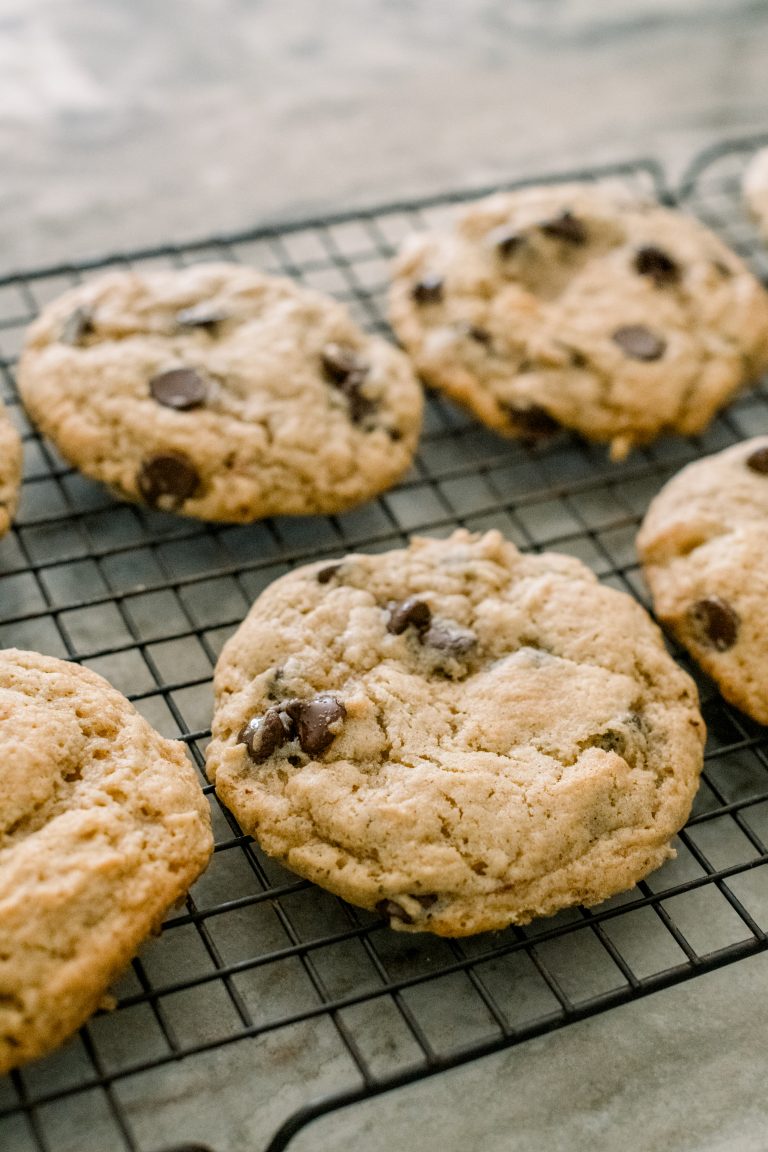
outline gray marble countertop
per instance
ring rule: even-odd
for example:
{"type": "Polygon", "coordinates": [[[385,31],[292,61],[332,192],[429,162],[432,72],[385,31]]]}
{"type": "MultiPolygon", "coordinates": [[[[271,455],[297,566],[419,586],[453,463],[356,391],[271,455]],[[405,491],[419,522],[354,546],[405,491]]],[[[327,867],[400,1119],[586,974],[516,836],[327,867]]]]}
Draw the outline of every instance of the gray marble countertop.
{"type": "MultiPolygon", "coordinates": [[[[5,0],[0,9],[0,143],[5,164],[0,191],[0,273],[407,196],[649,155],[677,173],[698,148],[717,139],[768,128],[768,3],[702,0],[385,0],[5,0]]],[[[442,1152],[529,1150],[627,1152],[763,1152],[767,1127],[768,956],[764,955],[330,1117],[295,1139],[296,1152],[385,1152],[397,1148],[442,1152]]],[[[241,1043],[205,1057],[188,1075],[182,1062],[157,1098],[136,1093],[131,1114],[144,1152],[184,1139],[208,1140],[216,1152],[259,1152],[286,1103],[250,1082],[241,1043]]],[[[85,1099],[58,1120],[56,1152],[98,1146],[98,1121],[85,1099]]],[[[333,1088],[334,1070],[302,1068],[301,1036],[296,1037],[294,1073],[333,1088]]]]}

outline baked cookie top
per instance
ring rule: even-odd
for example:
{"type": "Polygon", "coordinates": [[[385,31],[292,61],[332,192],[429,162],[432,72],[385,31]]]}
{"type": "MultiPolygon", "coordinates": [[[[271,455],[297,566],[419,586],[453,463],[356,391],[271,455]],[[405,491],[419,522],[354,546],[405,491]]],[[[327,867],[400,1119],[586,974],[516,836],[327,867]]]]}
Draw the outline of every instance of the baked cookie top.
{"type": "Polygon", "coordinates": [[[83,1023],[149,933],[158,929],[167,908],[180,898],[207,863],[212,849],[209,807],[181,743],[162,739],[119,692],[91,671],[56,659],[12,649],[0,652],[0,902],[0,1073],[49,1051],[83,1023]]]}
{"type": "Polygon", "coordinates": [[[658,628],[631,597],[601,585],[578,560],[557,554],[524,555],[494,531],[479,537],[460,530],[446,540],[414,538],[407,549],[301,567],[266,589],[221,654],[215,674],[216,706],[206,769],[221,799],[265,849],[295,871],[356,904],[381,911],[397,929],[459,936],[521,922],[575,903],[592,904],[631,885],[670,856],[669,840],[686,820],[701,768],[703,732],[693,681],[668,657],[658,628]]]}
{"type": "Polygon", "coordinates": [[[754,154],[745,171],[743,182],[743,192],[748,207],[763,233],[768,237],[768,148],[763,148],[754,154]]]}
{"type": "Polygon", "coordinates": [[[406,356],[381,338],[362,333],[343,306],[295,283],[236,265],[208,264],[163,273],[112,272],[69,292],[50,305],[30,328],[19,371],[19,388],[30,415],[66,458],[85,473],[108,484],[130,499],[204,519],[246,521],[273,514],[306,514],[344,510],[389,487],[407,469],[415,449],[421,422],[422,394],[406,356]]]}
{"type": "Polygon", "coordinates": [[[394,266],[389,312],[394,329],[426,381],[468,407],[485,423],[504,435],[535,439],[552,433],[560,424],[596,441],[609,441],[614,459],[668,431],[691,434],[701,431],[731,395],[768,365],[768,295],[743,262],[696,219],[630,195],[618,186],[570,185],[527,188],[486,198],[461,210],[451,231],[416,234],[406,242],[394,266]]]}
{"type": "Polygon", "coordinates": [[[768,581],[764,560],[768,543],[768,436],[753,438],[686,466],[663,487],[650,505],[636,543],[657,614],[719,686],[724,697],[762,723],[768,723],[768,581]]]}
{"type": "Polygon", "coordinates": [[[0,404],[0,537],[9,530],[17,505],[22,471],[22,449],[21,440],[4,407],[0,404]]]}

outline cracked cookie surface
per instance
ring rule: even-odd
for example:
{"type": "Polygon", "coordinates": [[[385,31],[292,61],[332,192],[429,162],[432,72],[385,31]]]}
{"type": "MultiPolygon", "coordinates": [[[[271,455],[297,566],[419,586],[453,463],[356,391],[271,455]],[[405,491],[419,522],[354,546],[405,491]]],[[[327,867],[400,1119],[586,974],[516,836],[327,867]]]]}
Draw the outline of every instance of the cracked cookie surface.
{"type": "Polygon", "coordinates": [[[524,555],[494,531],[478,537],[461,530],[446,540],[413,539],[408,549],[309,565],[281,578],[264,591],[222,653],[215,674],[216,707],[206,768],[219,796],[266,851],[292,869],[354,903],[385,914],[394,928],[458,936],[501,927],[579,903],[593,904],[631,885],[670,856],[669,840],[686,820],[702,763],[703,728],[693,681],[668,657],[658,628],[632,598],[601,585],[576,559],[556,554],[524,555]]]}
{"type": "Polygon", "coordinates": [[[0,1073],[45,1053],[67,1038],[99,1005],[110,983],[119,975],[148,934],[158,929],[167,909],[182,896],[208,862],[212,846],[209,806],[181,744],[160,737],[121,694],[90,670],[39,654],[11,649],[0,651],[0,752],[4,766],[0,786],[0,1073]]]}
{"type": "Polygon", "coordinates": [[[768,608],[768,582],[764,561],[768,543],[768,436],[756,437],[686,466],[663,487],[650,505],[636,543],[657,614],[717,684],[725,698],[763,724],[768,723],[768,608]]]}
{"type": "Polygon", "coordinates": [[[72,290],[48,306],[29,331],[19,370],[19,389],[33,419],[69,461],[86,474],[109,485],[129,499],[197,518],[243,522],[269,515],[327,513],[347,509],[390,487],[410,465],[421,424],[422,392],[406,356],[380,337],[365,335],[342,305],[295,283],[237,265],[211,264],[175,271],[146,273],[114,272],[72,290]]]}
{"type": "Polygon", "coordinates": [[[17,506],[22,469],[22,451],[21,440],[6,411],[0,402],[0,537],[9,530],[17,506]]]}
{"type": "Polygon", "coordinates": [[[406,241],[394,267],[389,311],[393,328],[426,382],[468,407],[483,422],[503,435],[533,440],[549,436],[562,426],[609,445],[614,459],[668,431],[688,435],[700,432],[738,389],[757,378],[768,364],[768,295],[743,262],[697,220],[612,186],[563,185],[524,189],[487,198],[462,209],[452,229],[415,235],[406,241]]]}

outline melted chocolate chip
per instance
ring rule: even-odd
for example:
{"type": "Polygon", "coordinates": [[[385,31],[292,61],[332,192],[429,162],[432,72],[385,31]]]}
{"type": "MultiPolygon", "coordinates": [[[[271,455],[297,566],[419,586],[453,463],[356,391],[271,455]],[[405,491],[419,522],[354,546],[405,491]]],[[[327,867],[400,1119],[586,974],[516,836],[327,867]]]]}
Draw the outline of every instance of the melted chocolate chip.
{"type": "Polygon", "coordinates": [[[492,341],[491,333],[486,329],[468,322],[461,322],[457,325],[457,329],[460,334],[476,342],[485,346],[489,346],[492,341]]]}
{"type": "Polygon", "coordinates": [[[411,625],[420,633],[429,628],[431,621],[431,610],[425,602],[415,597],[410,597],[405,600],[390,607],[390,615],[387,625],[387,630],[394,635],[400,635],[411,625]]]}
{"type": "Polygon", "coordinates": [[[413,919],[400,904],[391,899],[382,899],[375,905],[376,911],[389,919],[397,919],[406,924],[413,924],[413,919]]]}
{"type": "Polygon", "coordinates": [[[350,419],[356,424],[362,424],[376,409],[376,404],[362,393],[362,386],[369,369],[368,363],[353,349],[334,343],[325,346],[320,357],[324,373],[329,382],[341,391],[348,403],[350,419]]]}
{"type": "Polygon", "coordinates": [[[500,257],[505,259],[509,257],[521,247],[524,242],[524,236],[511,230],[507,231],[503,230],[497,233],[495,241],[495,248],[500,257]]]}
{"type": "Polygon", "coordinates": [[[612,339],[628,357],[641,361],[654,361],[662,357],[666,349],[666,341],[642,325],[629,325],[618,328],[613,334],[612,339]]]}
{"type": "Polygon", "coordinates": [[[721,652],[728,650],[734,645],[737,639],[740,625],[740,618],[730,604],[718,596],[714,595],[699,600],[690,606],[687,613],[688,623],[695,639],[700,643],[721,652]]]}
{"type": "Polygon", "coordinates": [[[82,344],[84,338],[94,333],[94,318],[92,309],[82,306],[75,309],[65,322],[59,338],[61,342],[74,346],[78,346],[82,344]]]}
{"type": "Polygon", "coordinates": [[[436,273],[427,273],[412,286],[411,293],[412,297],[417,304],[424,304],[439,303],[443,298],[444,278],[436,273]]]}
{"type": "Polygon", "coordinates": [[[351,376],[362,378],[368,371],[368,364],[353,348],[335,343],[329,343],[323,349],[321,355],[322,366],[325,374],[331,383],[338,385],[344,385],[351,376]]]}
{"type": "Polygon", "coordinates": [[[359,383],[354,386],[347,386],[344,390],[348,403],[350,418],[354,424],[362,424],[376,411],[376,404],[361,392],[359,383]]]}
{"type": "Polygon", "coordinates": [[[504,403],[502,406],[515,431],[522,439],[535,442],[552,436],[561,428],[558,422],[543,408],[537,405],[519,406],[512,403],[504,403]]]}
{"type": "Polygon", "coordinates": [[[638,248],[634,260],[634,267],[638,274],[646,276],[652,279],[656,287],[662,287],[677,283],[680,278],[680,270],[678,265],[663,249],[650,245],[638,248]]]}
{"type": "Polygon", "coordinates": [[[302,702],[298,710],[297,729],[300,746],[307,755],[317,756],[330,746],[337,734],[330,729],[346,717],[346,708],[337,698],[329,694],[321,694],[311,700],[302,702]]]}
{"type": "Polygon", "coordinates": [[[205,380],[194,368],[182,367],[154,375],[149,382],[150,395],[161,405],[178,410],[189,410],[203,405],[207,397],[207,385],[205,380]]]}
{"type": "Polygon", "coordinates": [[[342,563],[333,563],[319,570],[316,574],[316,579],[319,584],[323,585],[329,583],[335,575],[339,572],[342,567],[342,563]]]}
{"type": "Polygon", "coordinates": [[[278,708],[270,708],[263,716],[251,719],[241,730],[238,736],[238,743],[244,743],[250,759],[256,763],[261,763],[268,759],[274,752],[292,737],[292,723],[285,713],[278,708]]]}
{"type": "Polygon", "coordinates": [[[209,304],[203,303],[176,312],[176,322],[183,327],[202,328],[208,330],[212,330],[231,317],[222,309],[216,308],[209,304]]]}
{"type": "Polygon", "coordinates": [[[745,462],[747,467],[754,472],[761,474],[768,474],[768,446],[763,446],[753,451],[747,458],[745,462]]]}
{"type": "Polygon", "coordinates": [[[464,659],[477,645],[477,637],[473,632],[456,624],[441,622],[432,624],[422,637],[423,643],[457,659],[464,659]]]}
{"type": "Polygon", "coordinates": [[[573,245],[580,246],[586,243],[588,239],[588,233],[585,224],[568,210],[564,210],[560,216],[540,224],[539,228],[545,234],[573,245]]]}
{"type": "Polygon", "coordinates": [[[152,507],[167,503],[174,507],[178,506],[197,492],[200,486],[200,478],[190,459],[181,453],[170,452],[151,457],[144,461],[137,478],[138,488],[145,501],[152,507]]]}

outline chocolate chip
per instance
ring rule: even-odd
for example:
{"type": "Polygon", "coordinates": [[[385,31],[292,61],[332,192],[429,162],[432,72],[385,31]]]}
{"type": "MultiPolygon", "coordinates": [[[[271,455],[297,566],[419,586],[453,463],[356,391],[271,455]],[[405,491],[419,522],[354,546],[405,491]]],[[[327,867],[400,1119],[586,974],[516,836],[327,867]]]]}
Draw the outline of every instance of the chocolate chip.
{"type": "Polygon", "coordinates": [[[342,567],[342,563],[333,563],[319,570],[316,574],[316,579],[319,584],[323,585],[329,583],[333,577],[337,574],[342,567]]]}
{"type": "Polygon", "coordinates": [[[768,446],[763,446],[753,451],[747,458],[745,462],[747,467],[754,472],[761,474],[768,474],[768,446]]]}
{"type": "Polygon", "coordinates": [[[650,277],[653,281],[656,287],[664,287],[678,282],[680,278],[680,270],[678,265],[663,249],[650,245],[638,248],[634,260],[634,266],[638,274],[650,277]]]}
{"type": "Polygon", "coordinates": [[[473,632],[459,625],[441,622],[432,624],[422,637],[423,643],[438,650],[458,659],[464,658],[477,646],[477,637],[473,632]]]}
{"type": "Polygon", "coordinates": [[[612,335],[613,340],[627,356],[642,361],[654,361],[662,357],[666,349],[666,341],[642,325],[629,325],[618,328],[612,335]]]}
{"type": "Polygon", "coordinates": [[[285,713],[278,708],[269,708],[263,716],[251,719],[241,730],[238,736],[238,743],[244,743],[250,759],[256,763],[261,763],[268,759],[274,752],[292,737],[292,723],[285,713]]]}
{"type": "Polygon", "coordinates": [[[400,635],[411,625],[419,632],[423,632],[429,627],[431,622],[431,610],[425,602],[415,597],[410,597],[405,600],[391,606],[389,619],[387,623],[387,630],[394,635],[400,635]]]}
{"type": "Polygon", "coordinates": [[[200,478],[190,459],[181,453],[171,452],[151,457],[144,461],[137,478],[138,488],[145,501],[151,506],[155,507],[164,502],[176,507],[195,494],[200,488],[200,478]]]}
{"type": "Polygon", "coordinates": [[[335,343],[327,344],[320,355],[324,373],[331,384],[342,392],[348,401],[350,418],[354,424],[362,424],[376,409],[376,404],[362,393],[362,386],[370,366],[354,349],[335,343]]]}
{"type": "Polygon", "coordinates": [[[346,708],[334,695],[322,694],[311,700],[302,702],[298,711],[297,726],[299,743],[303,751],[310,756],[317,756],[330,746],[337,735],[331,728],[346,717],[346,708]]]}
{"type": "Polygon", "coordinates": [[[177,410],[189,410],[203,405],[207,397],[207,385],[205,379],[193,368],[183,367],[166,371],[152,377],[149,382],[149,389],[152,396],[159,404],[177,410]]]}
{"type": "Polygon", "coordinates": [[[524,242],[524,236],[511,230],[502,230],[495,231],[494,238],[496,251],[502,258],[506,259],[519,249],[524,242]]]}
{"type": "Polygon", "coordinates": [[[375,905],[376,911],[389,919],[397,919],[406,924],[413,924],[413,919],[400,904],[393,900],[389,899],[382,899],[375,905]]]}
{"type": "Polygon", "coordinates": [[[485,346],[489,346],[492,341],[491,333],[487,330],[471,323],[462,321],[457,324],[457,329],[460,334],[476,342],[485,346]]]}
{"type": "Polygon", "coordinates": [[[63,326],[60,337],[61,342],[74,346],[80,345],[85,337],[94,334],[94,318],[92,310],[81,305],[68,317],[63,326]]]}
{"type": "Polygon", "coordinates": [[[536,405],[517,405],[513,403],[501,403],[503,408],[516,433],[524,440],[535,441],[551,437],[561,428],[558,423],[543,407],[536,405]]]}
{"type": "Polygon", "coordinates": [[[335,343],[329,343],[322,349],[321,358],[323,369],[329,381],[337,385],[341,385],[347,382],[351,375],[364,376],[368,370],[368,364],[353,348],[335,343]]]}
{"type": "Polygon", "coordinates": [[[413,285],[411,292],[412,298],[419,304],[439,303],[443,298],[444,278],[437,273],[428,273],[413,285]]]}
{"type": "Polygon", "coordinates": [[[706,647],[711,647],[721,652],[730,649],[736,642],[740,624],[740,617],[728,602],[718,596],[714,595],[699,600],[690,606],[687,613],[688,621],[695,639],[706,647]]]}
{"type": "Polygon", "coordinates": [[[539,225],[540,230],[547,235],[574,245],[580,246],[586,243],[588,238],[588,233],[584,223],[574,216],[569,210],[564,210],[559,217],[544,222],[539,225]]]}
{"type": "Polygon", "coordinates": [[[423,908],[427,909],[433,906],[438,901],[438,896],[434,894],[416,894],[411,897],[416,900],[423,908]]]}
{"type": "Polygon", "coordinates": [[[361,425],[376,411],[376,404],[360,391],[360,385],[357,384],[353,386],[347,385],[343,390],[348,402],[350,418],[354,424],[361,425]]]}
{"type": "Polygon", "coordinates": [[[176,322],[183,327],[197,327],[207,329],[212,329],[230,318],[230,314],[207,303],[203,303],[183,309],[176,313],[176,322]]]}

